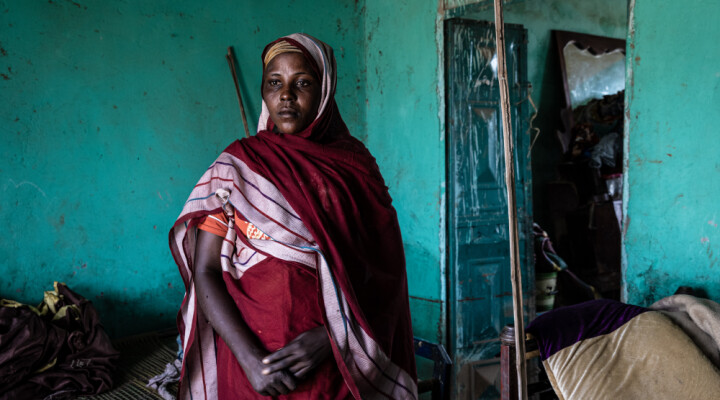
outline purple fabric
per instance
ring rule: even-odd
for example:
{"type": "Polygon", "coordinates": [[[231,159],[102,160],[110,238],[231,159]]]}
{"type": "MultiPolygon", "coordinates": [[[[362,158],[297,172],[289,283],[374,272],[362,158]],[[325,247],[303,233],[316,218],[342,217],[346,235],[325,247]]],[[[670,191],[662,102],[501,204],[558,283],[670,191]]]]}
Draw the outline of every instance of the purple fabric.
{"type": "Polygon", "coordinates": [[[614,300],[603,299],[588,301],[575,305],[559,308],[543,314],[530,323],[526,331],[536,337],[542,360],[545,360],[557,352],[578,342],[587,339],[610,333],[620,327],[633,318],[642,313],[650,310],[646,308],[622,303],[614,300]]]}

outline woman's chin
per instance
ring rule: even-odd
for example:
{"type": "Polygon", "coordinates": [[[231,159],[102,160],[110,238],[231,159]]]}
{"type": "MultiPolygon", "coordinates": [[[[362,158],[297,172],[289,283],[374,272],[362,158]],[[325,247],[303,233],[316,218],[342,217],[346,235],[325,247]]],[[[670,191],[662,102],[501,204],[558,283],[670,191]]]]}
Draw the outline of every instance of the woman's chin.
{"type": "Polygon", "coordinates": [[[284,134],[289,135],[293,135],[298,133],[302,131],[304,128],[300,129],[297,124],[291,123],[281,123],[275,125],[278,132],[284,134]]]}
{"type": "Polygon", "coordinates": [[[283,134],[288,135],[292,135],[297,133],[295,129],[289,128],[291,129],[279,127],[277,128],[277,132],[283,134]]]}

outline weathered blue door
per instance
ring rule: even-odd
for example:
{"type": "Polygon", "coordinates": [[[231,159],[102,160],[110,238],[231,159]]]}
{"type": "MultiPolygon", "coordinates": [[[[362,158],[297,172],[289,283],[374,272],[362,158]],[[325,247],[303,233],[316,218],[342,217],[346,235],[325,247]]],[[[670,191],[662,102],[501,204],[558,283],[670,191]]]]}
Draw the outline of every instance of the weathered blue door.
{"type": "MultiPolygon", "coordinates": [[[[498,393],[494,386],[499,364],[499,334],[503,326],[513,321],[508,235],[507,198],[504,177],[504,162],[494,25],[486,22],[454,19],[446,21],[447,130],[448,280],[449,347],[455,363],[454,398],[463,399],[495,398],[498,393]]],[[[507,65],[512,111],[512,123],[515,153],[520,244],[525,310],[534,310],[534,295],[526,282],[533,282],[531,238],[530,160],[527,156],[529,147],[526,54],[526,30],[518,25],[506,25],[507,65]]]]}

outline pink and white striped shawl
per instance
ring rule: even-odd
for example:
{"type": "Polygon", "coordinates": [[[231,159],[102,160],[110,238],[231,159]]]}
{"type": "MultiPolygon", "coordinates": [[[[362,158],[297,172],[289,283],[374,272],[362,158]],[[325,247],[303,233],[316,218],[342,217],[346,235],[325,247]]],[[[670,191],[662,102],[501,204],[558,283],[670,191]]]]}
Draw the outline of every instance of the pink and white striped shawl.
{"type": "Polygon", "coordinates": [[[345,295],[334,278],[325,256],[293,208],[271,182],[251,170],[242,160],[227,152],[223,152],[202,177],[193,190],[170,234],[171,249],[186,286],[186,293],[178,319],[185,354],[180,399],[207,400],[217,399],[217,377],[213,330],[206,320],[197,304],[193,278],[193,265],[197,222],[203,216],[219,212],[223,206],[223,200],[215,194],[223,189],[230,193],[225,199],[237,215],[253,224],[273,240],[248,239],[231,231],[225,240],[234,246],[225,246],[222,256],[231,262],[223,262],[223,270],[237,279],[242,279],[243,273],[269,256],[300,263],[316,270],[326,326],[330,334],[335,358],[347,384],[356,398],[371,399],[417,399],[416,383],[412,376],[392,362],[379,345],[354,317],[345,295]]]}

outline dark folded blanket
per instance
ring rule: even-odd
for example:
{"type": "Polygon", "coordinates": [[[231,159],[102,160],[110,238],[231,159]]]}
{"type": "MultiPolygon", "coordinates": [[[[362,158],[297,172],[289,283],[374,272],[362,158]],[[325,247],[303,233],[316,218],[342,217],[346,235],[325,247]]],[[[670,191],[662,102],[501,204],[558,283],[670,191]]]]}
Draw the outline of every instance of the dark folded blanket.
{"type": "Polygon", "coordinates": [[[83,394],[96,394],[108,390],[112,385],[111,372],[119,354],[113,347],[99,320],[98,314],[91,303],[62,284],[56,282],[54,291],[45,292],[44,300],[37,308],[4,299],[0,300],[0,400],[44,399],[48,400],[67,399],[83,394]]]}

